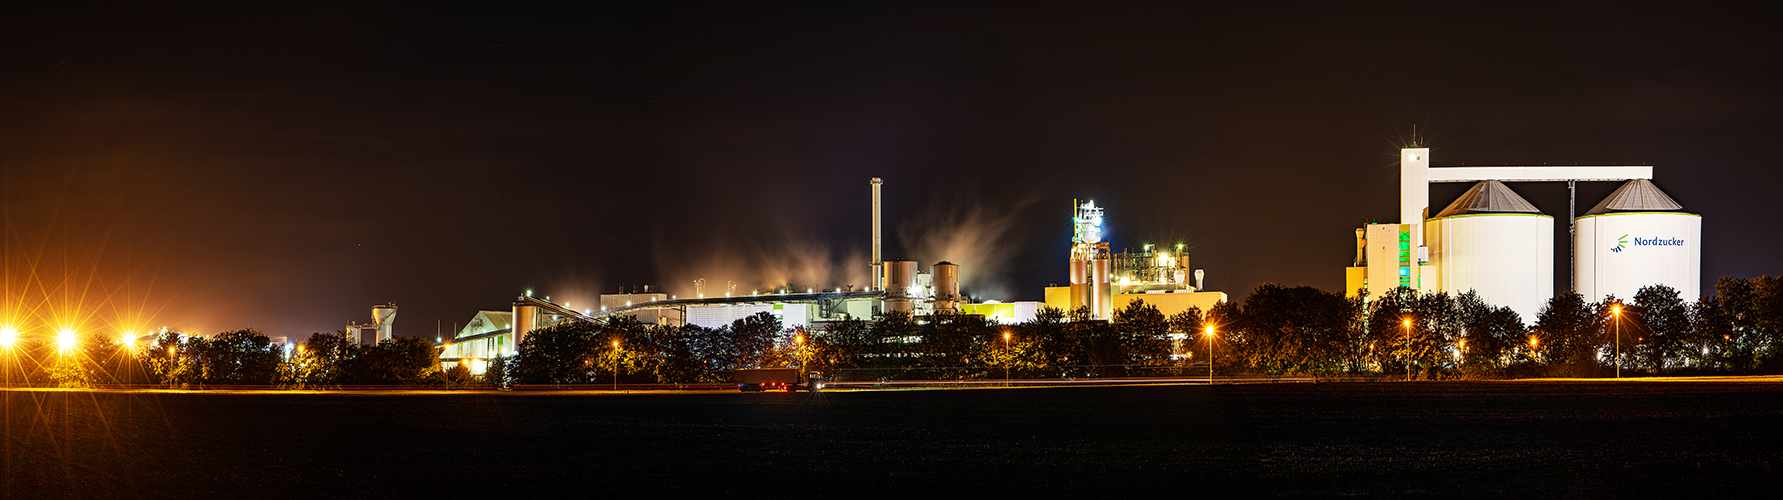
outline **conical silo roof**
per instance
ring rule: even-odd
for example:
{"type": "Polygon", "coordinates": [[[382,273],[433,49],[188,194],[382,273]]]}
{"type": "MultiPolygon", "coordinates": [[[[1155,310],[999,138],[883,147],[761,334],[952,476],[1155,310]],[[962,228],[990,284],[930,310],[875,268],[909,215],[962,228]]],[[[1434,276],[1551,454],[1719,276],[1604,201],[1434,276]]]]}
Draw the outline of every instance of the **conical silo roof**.
{"type": "Polygon", "coordinates": [[[1497,180],[1488,180],[1477,183],[1433,218],[1439,218],[1457,215],[1491,213],[1541,213],[1538,209],[1497,180]]]}
{"type": "Polygon", "coordinates": [[[1655,211],[1679,211],[1683,207],[1667,195],[1648,179],[1632,179],[1610,194],[1607,198],[1588,211],[1583,215],[1591,215],[1615,212],[1655,211]]]}

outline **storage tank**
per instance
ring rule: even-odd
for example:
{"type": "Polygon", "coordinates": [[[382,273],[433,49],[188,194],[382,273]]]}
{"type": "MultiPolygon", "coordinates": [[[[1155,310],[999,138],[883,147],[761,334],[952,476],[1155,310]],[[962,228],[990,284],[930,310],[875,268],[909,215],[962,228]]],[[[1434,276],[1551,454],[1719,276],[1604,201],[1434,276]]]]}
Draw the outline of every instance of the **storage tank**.
{"type": "Polygon", "coordinates": [[[916,285],[917,262],[908,260],[897,260],[883,262],[885,275],[884,281],[886,288],[886,312],[900,312],[913,314],[915,310],[912,290],[916,285]]]}
{"type": "Polygon", "coordinates": [[[934,308],[937,314],[954,313],[958,311],[958,304],[964,300],[959,291],[958,265],[943,260],[933,266],[932,271],[934,290],[934,308]]]}
{"type": "Polygon", "coordinates": [[[380,305],[374,306],[373,311],[373,325],[377,331],[377,337],[376,341],[389,340],[393,338],[393,323],[398,310],[397,306],[393,302],[380,305]]]}
{"type": "Polygon", "coordinates": [[[1660,190],[1650,180],[1636,179],[1627,182],[1590,210],[1576,218],[1576,248],[1577,290],[1587,301],[1597,301],[1611,295],[1628,301],[1640,288],[1655,284],[1662,284],[1678,290],[1683,300],[1690,302],[1700,298],[1701,216],[1683,211],[1682,206],[1660,190]]]}
{"type": "Polygon", "coordinates": [[[1456,295],[1472,290],[1490,305],[1513,308],[1525,323],[1532,322],[1553,293],[1553,217],[1544,214],[1499,181],[1489,180],[1476,184],[1449,206],[1425,223],[1426,244],[1429,248],[1431,264],[1437,272],[1421,285],[1456,295]]]}
{"type": "Polygon", "coordinates": [[[1090,304],[1090,286],[1087,281],[1090,273],[1090,262],[1083,260],[1069,260],[1070,271],[1069,300],[1068,309],[1073,309],[1090,304]]]}
{"type": "Polygon", "coordinates": [[[530,331],[538,327],[539,317],[539,310],[538,306],[523,302],[515,302],[513,306],[512,337],[513,345],[503,346],[504,352],[490,354],[497,355],[510,355],[517,351],[519,344],[530,331]]]}
{"type": "Polygon", "coordinates": [[[1105,257],[1091,261],[1089,280],[1092,318],[1104,320],[1112,319],[1113,309],[1113,289],[1111,281],[1111,260],[1105,257]]]}

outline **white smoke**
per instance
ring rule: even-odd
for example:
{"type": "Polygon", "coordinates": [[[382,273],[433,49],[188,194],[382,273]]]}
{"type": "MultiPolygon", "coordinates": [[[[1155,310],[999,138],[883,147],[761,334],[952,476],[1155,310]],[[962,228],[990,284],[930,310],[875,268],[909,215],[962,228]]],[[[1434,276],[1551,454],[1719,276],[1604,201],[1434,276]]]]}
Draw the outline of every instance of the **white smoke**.
{"type": "Polygon", "coordinates": [[[975,298],[994,299],[1008,299],[1014,295],[1014,286],[1009,274],[1013,258],[1020,252],[1020,245],[1012,239],[1022,210],[1036,200],[1033,196],[1018,197],[1017,201],[1004,205],[989,205],[975,200],[986,198],[961,195],[935,202],[923,213],[905,219],[897,231],[899,241],[923,270],[942,260],[959,265],[962,292],[975,298]]]}

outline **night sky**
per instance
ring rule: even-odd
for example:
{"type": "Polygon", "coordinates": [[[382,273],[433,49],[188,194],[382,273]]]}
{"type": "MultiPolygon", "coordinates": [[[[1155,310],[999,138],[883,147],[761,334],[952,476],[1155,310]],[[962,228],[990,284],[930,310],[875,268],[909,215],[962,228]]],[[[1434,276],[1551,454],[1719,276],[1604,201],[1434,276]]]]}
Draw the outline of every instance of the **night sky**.
{"type": "MultiPolygon", "coordinates": [[[[700,277],[719,293],[729,279],[742,291],[777,283],[824,287],[867,282],[868,178],[885,178],[886,256],[962,263],[967,293],[988,299],[1041,300],[1043,286],[1065,280],[1070,200],[1090,198],[1107,208],[1114,248],[1184,242],[1211,288],[1240,296],[1263,281],[1341,290],[1359,224],[1397,219],[1397,149],[1421,135],[1437,165],[1654,164],[1656,184],[1704,220],[1703,279],[1783,273],[1783,213],[1776,198],[1783,181],[1783,32],[1774,13],[1695,3],[1675,9],[1619,2],[1557,8],[1546,2],[1468,6],[1236,2],[1228,9],[1184,2],[744,4],[668,7],[656,2],[517,8],[510,3],[224,2],[186,4],[43,2],[0,9],[0,195],[4,208],[6,313],[14,322],[73,322],[95,331],[170,326],[199,334],[248,327],[295,339],[368,319],[373,303],[398,303],[397,334],[429,337],[532,288],[580,310],[597,295],[649,283],[686,296],[700,277]]],[[[1512,188],[1556,219],[1556,286],[1566,285],[1565,185],[1512,184],[1512,188]]],[[[1616,186],[1594,182],[1579,189],[1582,213],[1616,186]]],[[[1433,188],[1433,214],[1469,186],[1433,188]]]]}

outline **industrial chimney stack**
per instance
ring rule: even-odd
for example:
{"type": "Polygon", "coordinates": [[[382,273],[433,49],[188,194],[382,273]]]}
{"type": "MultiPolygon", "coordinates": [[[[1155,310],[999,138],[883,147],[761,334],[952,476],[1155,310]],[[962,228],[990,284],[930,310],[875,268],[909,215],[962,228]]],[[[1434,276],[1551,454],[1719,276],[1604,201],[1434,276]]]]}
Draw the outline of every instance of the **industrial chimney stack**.
{"type": "Polygon", "coordinates": [[[871,190],[871,263],[872,269],[870,290],[875,291],[884,290],[884,276],[881,249],[881,186],[883,181],[879,178],[875,177],[870,180],[871,190]]]}

